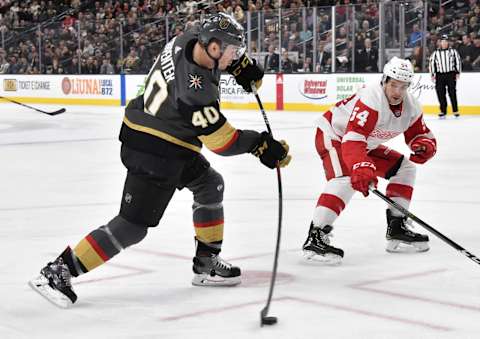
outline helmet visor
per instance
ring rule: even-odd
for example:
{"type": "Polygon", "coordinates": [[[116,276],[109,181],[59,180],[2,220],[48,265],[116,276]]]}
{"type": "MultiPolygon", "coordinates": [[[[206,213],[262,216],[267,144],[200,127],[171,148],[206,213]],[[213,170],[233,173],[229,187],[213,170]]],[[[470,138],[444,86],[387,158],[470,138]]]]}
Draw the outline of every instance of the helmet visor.
{"type": "Polygon", "coordinates": [[[229,56],[231,55],[232,56],[234,60],[239,59],[244,53],[245,55],[246,47],[243,45],[239,46],[235,45],[228,45],[224,48],[223,53],[229,56]]]}

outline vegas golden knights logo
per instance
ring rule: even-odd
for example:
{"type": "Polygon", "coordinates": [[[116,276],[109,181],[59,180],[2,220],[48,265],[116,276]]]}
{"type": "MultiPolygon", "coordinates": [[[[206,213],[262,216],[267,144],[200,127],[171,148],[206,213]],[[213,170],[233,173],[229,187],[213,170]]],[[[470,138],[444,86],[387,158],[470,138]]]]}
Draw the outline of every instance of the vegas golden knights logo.
{"type": "Polygon", "coordinates": [[[224,30],[227,29],[230,23],[228,19],[222,18],[219,22],[219,27],[224,30]]]}
{"type": "Polygon", "coordinates": [[[17,91],[17,80],[13,79],[4,79],[3,83],[4,91],[17,91]]]}

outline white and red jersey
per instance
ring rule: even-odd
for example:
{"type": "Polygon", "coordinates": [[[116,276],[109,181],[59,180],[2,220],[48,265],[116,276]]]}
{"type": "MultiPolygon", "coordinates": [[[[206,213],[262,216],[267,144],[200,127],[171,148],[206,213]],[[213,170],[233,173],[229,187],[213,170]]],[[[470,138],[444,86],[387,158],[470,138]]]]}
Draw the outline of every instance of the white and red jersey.
{"type": "Polygon", "coordinates": [[[390,106],[381,83],[376,83],[362,88],[354,95],[339,102],[317,120],[317,125],[323,132],[325,136],[342,143],[342,158],[350,169],[353,164],[364,161],[368,161],[367,153],[389,140],[403,133],[406,144],[410,146],[413,140],[420,136],[429,138],[436,142],[433,134],[425,124],[420,103],[408,91],[401,105],[390,106]]]}

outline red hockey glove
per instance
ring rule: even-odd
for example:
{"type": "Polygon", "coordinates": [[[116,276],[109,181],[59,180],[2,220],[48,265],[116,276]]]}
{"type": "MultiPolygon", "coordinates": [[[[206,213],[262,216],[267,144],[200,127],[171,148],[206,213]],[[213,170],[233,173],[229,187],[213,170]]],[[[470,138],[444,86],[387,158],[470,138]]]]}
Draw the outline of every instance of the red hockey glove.
{"type": "Polygon", "coordinates": [[[423,137],[419,137],[413,141],[410,148],[414,153],[410,155],[409,159],[413,162],[419,164],[423,164],[434,156],[436,152],[436,143],[431,139],[423,137]]]}
{"type": "Polygon", "coordinates": [[[374,164],[370,162],[360,162],[353,165],[351,173],[351,185],[353,189],[358,191],[362,193],[366,198],[369,193],[369,187],[372,183],[376,188],[378,180],[375,174],[376,168],[374,164]]]}

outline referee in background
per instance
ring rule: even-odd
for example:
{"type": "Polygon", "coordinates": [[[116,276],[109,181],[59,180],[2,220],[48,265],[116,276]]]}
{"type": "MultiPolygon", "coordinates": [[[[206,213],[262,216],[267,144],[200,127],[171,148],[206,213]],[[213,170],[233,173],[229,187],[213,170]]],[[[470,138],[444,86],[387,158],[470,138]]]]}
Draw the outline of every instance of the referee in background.
{"type": "Polygon", "coordinates": [[[445,118],[447,113],[447,109],[446,88],[448,88],[448,92],[450,99],[454,116],[459,118],[456,90],[456,82],[460,76],[461,68],[461,59],[457,50],[449,47],[448,35],[442,35],[440,42],[440,48],[433,52],[430,58],[429,67],[432,79],[435,83],[436,91],[440,105],[440,109],[439,118],[445,118]]]}

